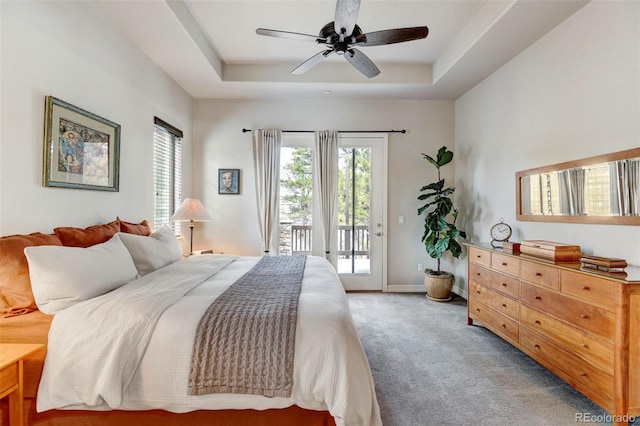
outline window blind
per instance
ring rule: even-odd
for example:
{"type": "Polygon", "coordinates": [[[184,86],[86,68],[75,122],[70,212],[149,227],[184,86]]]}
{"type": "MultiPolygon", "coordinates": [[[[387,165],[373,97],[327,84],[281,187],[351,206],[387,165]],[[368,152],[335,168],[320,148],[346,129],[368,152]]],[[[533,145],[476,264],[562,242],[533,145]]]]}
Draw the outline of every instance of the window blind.
{"type": "MultiPolygon", "coordinates": [[[[181,199],[181,140],[183,133],[178,129],[157,118],[154,118],[154,195],[154,230],[166,225],[171,226],[171,218],[181,199]]],[[[173,224],[174,232],[179,233],[179,224],[173,224]]]]}

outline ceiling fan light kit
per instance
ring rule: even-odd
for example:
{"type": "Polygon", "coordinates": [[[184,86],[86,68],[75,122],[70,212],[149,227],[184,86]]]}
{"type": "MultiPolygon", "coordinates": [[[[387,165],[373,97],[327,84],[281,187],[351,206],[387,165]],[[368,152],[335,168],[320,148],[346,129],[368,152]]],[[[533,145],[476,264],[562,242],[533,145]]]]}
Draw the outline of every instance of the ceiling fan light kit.
{"type": "Polygon", "coordinates": [[[426,38],[429,30],[426,26],[420,27],[400,28],[378,31],[365,34],[356,23],[360,5],[360,0],[337,0],[335,16],[334,21],[326,24],[320,31],[318,36],[292,32],[259,28],[255,31],[259,35],[305,41],[312,41],[319,44],[325,44],[328,49],[315,54],[290,72],[292,74],[299,75],[309,70],[333,53],[343,56],[355,68],[370,79],[380,74],[380,70],[367,56],[353,46],[365,47],[392,44],[426,38]]]}

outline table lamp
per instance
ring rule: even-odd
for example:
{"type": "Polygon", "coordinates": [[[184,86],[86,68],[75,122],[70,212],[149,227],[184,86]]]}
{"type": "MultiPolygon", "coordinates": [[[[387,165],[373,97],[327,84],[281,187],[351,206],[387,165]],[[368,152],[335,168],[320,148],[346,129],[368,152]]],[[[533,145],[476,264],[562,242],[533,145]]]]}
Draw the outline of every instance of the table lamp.
{"type": "Polygon", "coordinates": [[[193,252],[193,230],[195,221],[207,221],[212,220],[199,199],[186,198],[174,213],[171,219],[177,222],[185,221],[189,221],[190,235],[190,256],[193,252]]]}

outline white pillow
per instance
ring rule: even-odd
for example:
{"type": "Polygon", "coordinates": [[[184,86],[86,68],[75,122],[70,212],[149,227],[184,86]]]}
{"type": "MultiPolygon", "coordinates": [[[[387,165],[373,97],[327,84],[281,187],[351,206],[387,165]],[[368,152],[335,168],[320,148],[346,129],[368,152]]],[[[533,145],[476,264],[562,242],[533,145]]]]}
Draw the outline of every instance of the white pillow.
{"type": "Polygon", "coordinates": [[[39,310],[46,314],[53,314],[75,304],[106,293],[135,279],[137,275],[137,271],[129,253],[117,234],[106,242],[85,248],[61,246],[38,246],[26,247],[24,251],[28,262],[31,285],[35,300],[39,310]]]}
{"type": "Polygon", "coordinates": [[[182,255],[182,251],[173,231],[166,225],[149,236],[143,236],[124,233],[117,233],[128,250],[134,262],[139,274],[143,276],[180,259],[182,255]]]}

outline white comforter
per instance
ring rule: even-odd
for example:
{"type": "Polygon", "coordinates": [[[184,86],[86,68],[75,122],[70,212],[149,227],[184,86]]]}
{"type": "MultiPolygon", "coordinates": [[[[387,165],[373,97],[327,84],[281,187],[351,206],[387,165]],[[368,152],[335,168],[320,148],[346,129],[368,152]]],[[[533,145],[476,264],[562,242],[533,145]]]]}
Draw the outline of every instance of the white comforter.
{"type": "Polygon", "coordinates": [[[201,409],[256,409],[283,408],[294,405],[313,410],[329,410],[338,425],[376,426],[381,424],[371,371],[353,323],[344,291],[334,270],[325,259],[310,256],[307,261],[299,303],[294,362],[294,380],[292,394],[289,398],[269,398],[255,395],[217,394],[197,396],[188,395],[187,390],[192,346],[198,322],[212,301],[256,263],[260,258],[208,255],[189,257],[145,276],[114,291],[63,310],[55,316],[50,331],[47,357],[38,392],[37,411],[53,409],[126,410],[162,409],[178,413],[201,409]]]}

